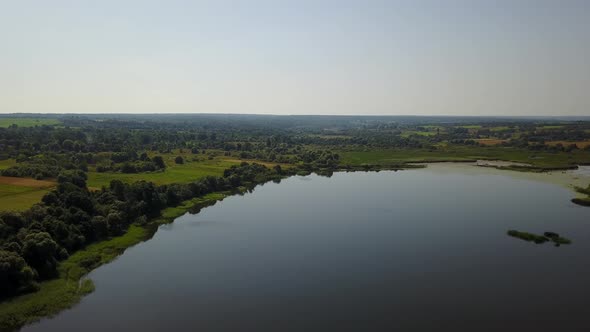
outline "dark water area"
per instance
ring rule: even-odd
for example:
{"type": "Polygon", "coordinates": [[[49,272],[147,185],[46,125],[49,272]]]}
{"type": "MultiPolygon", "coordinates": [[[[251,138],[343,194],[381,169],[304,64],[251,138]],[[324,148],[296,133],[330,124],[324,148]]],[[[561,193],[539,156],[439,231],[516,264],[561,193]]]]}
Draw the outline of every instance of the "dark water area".
{"type": "Polygon", "coordinates": [[[555,185],[486,173],[477,174],[445,173],[425,169],[397,172],[361,173],[337,173],[331,178],[315,176],[289,178],[279,184],[268,183],[243,196],[233,196],[194,215],[187,214],[160,228],[152,239],[127,250],[119,259],[92,272],[96,290],[75,307],[51,319],[26,327],[24,331],[437,331],[588,331],[590,327],[590,209],[571,204],[572,191],[555,185]],[[508,228],[541,234],[545,231],[556,232],[572,240],[574,244],[558,247],[548,244],[538,245],[507,236],[508,228]]]}

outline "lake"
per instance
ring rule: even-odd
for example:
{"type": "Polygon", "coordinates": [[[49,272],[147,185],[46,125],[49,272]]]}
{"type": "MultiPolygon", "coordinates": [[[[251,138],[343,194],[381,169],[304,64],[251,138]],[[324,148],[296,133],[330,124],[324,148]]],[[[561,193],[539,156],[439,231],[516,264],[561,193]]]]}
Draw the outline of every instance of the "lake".
{"type": "Polygon", "coordinates": [[[371,173],[335,173],[331,178],[315,176],[285,178],[280,184],[268,183],[243,196],[232,196],[194,215],[186,214],[171,224],[161,226],[152,239],[127,250],[121,258],[90,273],[97,289],[78,305],[52,318],[27,327],[23,331],[390,331],[586,331],[589,323],[588,287],[590,275],[590,209],[570,203],[574,193],[563,186],[521,178],[510,172],[476,168],[466,172],[447,166],[434,165],[426,169],[371,173]],[[507,236],[509,228],[539,234],[551,230],[572,240],[573,244],[556,247],[549,243],[539,245],[507,236]]]}

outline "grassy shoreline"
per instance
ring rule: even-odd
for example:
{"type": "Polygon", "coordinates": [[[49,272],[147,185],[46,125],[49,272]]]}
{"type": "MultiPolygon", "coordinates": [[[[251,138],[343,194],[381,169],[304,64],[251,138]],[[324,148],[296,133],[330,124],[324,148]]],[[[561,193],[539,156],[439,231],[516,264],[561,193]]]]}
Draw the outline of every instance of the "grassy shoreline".
{"type": "MultiPolygon", "coordinates": [[[[91,271],[114,260],[130,247],[150,239],[161,225],[173,222],[176,218],[187,212],[197,213],[203,208],[211,205],[231,195],[244,193],[248,188],[241,187],[232,191],[216,192],[188,200],[175,207],[169,207],[163,210],[160,217],[151,220],[145,225],[131,225],[123,235],[93,244],[75,253],[59,265],[59,278],[46,281],[40,284],[40,290],[34,293],[22,295],[0,303],[0,331],[12,331],[47,317],[51,317],[66,309],[70,308],[76,304],[86,295],[94,291],[94,285],[91,280],[86,277],[91,271]]],[[[367,171],[398,170],[424,168],[426,164],[448,162],[459,163],[472,162],[468,159],[441,159],[426,161],[416,161],[384,164],[365,164],[345,165],[337,170],[346,172],[353,171],[367,171]]],[[[492,167],[501,170],[516,170],[500,167],[492,167]]]]}
{"type": "Polygon", "coordinates": [[[46,281],[40,283],[40,289],[36,292],[22,295],[0,303],[0,331],[13,331],[44,318],[52,317],[62,311],[71,308],[85,296],[94,290],[94,285],[91,279],[86,278],[87,274],[102,265],[111,262],[126,251],[125,250],[149,239],[154,235],[160,225],[168,223],[187,212],[197,212],[204,207],[212,205],[234,193],[244,193],[245,187],[232,192],[216,192],[186,201],[175,207],[170,207],[163,210],[161,216],[142,226],[132,224],[123,235],[92,244],[83,249],[78,251],[60,264],[58,269],[59,273],[59,278],[46,281]]]}
{"type": "Polygon", "coordinates": [[[573,203],[581,206],[590,207],[590,186],[587,188],[575,187],[576,192],[582,197],[576,197],[571,200],[573,203]]]}

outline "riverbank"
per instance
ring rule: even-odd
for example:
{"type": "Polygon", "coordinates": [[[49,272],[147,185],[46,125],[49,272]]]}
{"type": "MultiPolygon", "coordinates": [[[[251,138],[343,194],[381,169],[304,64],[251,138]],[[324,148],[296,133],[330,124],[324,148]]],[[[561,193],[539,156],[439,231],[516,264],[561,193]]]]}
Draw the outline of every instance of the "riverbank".
{"type": "MultiPolygon", "coordinates": [[[[82,297],[93,291],[94,286],[91,280],[83,278],[92,270],[115,259],[128,248],[151,238],[159,226],[173,221],[186,212],[197,213],[204,207],[212,205],[230,195],[246,192],[247,188],[241,187],[233,191],[217,192],[188,200],[175,207],[170,207],[163,210],[161,216],[144,225],[131,225],[126,233],[121,236],[93,244],[77,252],[59,265],[59,278],[41,283],[41,288],[38,292],[25,295],[0,303],[0,331],[7,331],[14,330],[26,324],[34,322],[44,317],[49,317],[78,303],[82,297]]],[[[587,187],[590,183],[590,173],[575,173],[571,171],[542,173],[530,173],[492,168],[477,167],[475,163],[455,162],[450,163],[438,162],[426,165],[404,165],[410,167],[393,167],[389,166],[391,170],[396,170],[426,167],[437,172],[458,172],[466,174],[496,174],[552,183],[573,189],[577,187],[587,187]]],[[[348,168],[341,171],[353,171],[382,170],[386,169],[366,169],[361,167],[348,168]]]]}
{"type": "MultiPolygon", "coordinates": [[[[505,317],[507,302],[524,323],[538,314],[539,302],[547,315],[555,308],[550,299],[557,298],[573,309],[584,303],[583,295],[570,299],[576,288],[583,287],[585,271],[574,274],[562,273],[570,266],[580,266],[590,245],[589,210],[569,204],[571,190],[551,184],[514,179],[506,175],[484,175],[491,170],[474,167],[474,176],[457,173],[442,175],[428,169],[373,172],[337,172],[330,178],[313,175],[305,177],[294,176],[277,183],[268,183],[243,196],[232,196],[196,215],[187,214],[160,228],[152,239],[131,248],[116,260],[93,271],[89,276],[96,283],[96,290],[71,309],[24,328],[22,332],[72,331],[86,328],[93,331],[202,330],[261,330],[279,320],[284,323],[279,329],[288,329],[311,304],[315,313],[331,306],[336,310],[321,321],[328,325],[365,309],[363,317],[373,317],[386,325],[395,306],[401,308],[419,298],[420,303],[431,304],[432,298],[424,289],[424,281],[437,287],[433,290],[446,296],[439,305],[449,307],[449,322],[465,316],[454,307],[457,288],[469,283],[471,293],[485,292],[476,305],[480,308],[495,302],[498,310],[489,318],[505,317]],[[572,245],[555,248],[552,242],[538,245],[506,236],[507,229],[542,235],[547,231],[572,239],[572,245]],[[359,290],[384,301],[358,301],[359,290]],[[527,297],[514,304],[514,289],[527,291],[527,297]],[[539,284],[527,287],[540,274],[549,275],[539,284]],[[567,285],[567,290],[550,287],[555,280],[567,285]],[[326,292],[340,296],[326,299],[326,292]],[[284,302],[284,298],[305,300],[284,302]],[[507,268],[497,269],[498,261],[507,268]],[[441,277],[454,283],[440,282],[441,277]]],[[[307,323],[296,326],[303,330],[312,329],[317,320],[308,316],[307,323]]],[[[461,302],[466,311],[474,307],[473,298],[467,295],[461,302]]],[[[404,312],[397,317],[412,328],[415,320],[404,312]]],[[[578,312],[573,325],[583,322],[585,312],[578,312]]],[[[418,318],[422,313],[418,307],[409,308],[418,318]]],[[[471,312],[473,319],[481,318],[478,308],[471,312]]],[[[362,318],[357,325],[362,329],[362,318]]]]}
{"type": "Polygon", "coordinates": [[[138,225],[132,224],[123,235],[89,245],[84,249],[78,251],[60,264],[58,269],[59,273],[59,278],[46,281],[40,283],[40,289],[36,292],[22,295],[0,303],[0,331],[13,331],[46,317],[50,317],[77,304],[83,297],[95,290],[92,280],[84,278],[87,274],[101,265],[109,263],[122,254],[127,249],[139,243],[150,239],[160,225],[168,223],[187,212],[195,212],[204,207],[212,205],[230,195],[243,192],[247,189],[242,187],[232,192],[218,192],[212,193],[186,201],[175,207],[170,207],[163,210],[161,216],[144,225],[138,225]]]}
{"type": "MultiPolygon", "coordinates": [[[[578,205],[590,207],[590,186],[586,187],[575,187],[576,191],[579,195],[579,197],[572,198],[572,202],[578,205]]],[[[587,173],[582,173],[585,174],[587,173]]]]}
{"type": "Polygon", "coordinates": [[[521,179],[544,182],[553,184],[570,189],[574,193],[579,194],[575,188],[586,188],[590,183],[590,166],[580,166],[576,169],[554,171],[538,172],[524,172],[519,170],[491,167],[483,167],[476,163],[467,163],[455,162],[453,163],[444,163],[428,164],[428,168],[435,171],[448,173],[453,172],[457,172],[475,175],[479,174],[506,175],[517,179],[521,179]]]}

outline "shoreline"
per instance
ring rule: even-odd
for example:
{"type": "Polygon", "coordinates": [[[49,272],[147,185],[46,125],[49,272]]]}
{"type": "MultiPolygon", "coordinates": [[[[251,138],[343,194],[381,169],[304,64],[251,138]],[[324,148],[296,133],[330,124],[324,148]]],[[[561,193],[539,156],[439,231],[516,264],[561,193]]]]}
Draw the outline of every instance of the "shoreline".
{"type": "Polygon", "coordinates": [[[502,175],[525,180],[547,183],[569,189],[573,193],[571,202],[577,205],[584,206],[590,206],[590,197],[578,189],[583,188],[587,188],[590,184],[590,166],[584,165],[580,165],[575,169],[568,169],[545,171],[540,172],[536,171],[527,171],[519,170],[503,167],[497,167],[464,162],[449,162],[443,163],[429,164],[427,168],[434,171],[446,173],[457,172],[472,174],[481,174],[502,175]]]}
{"type": "Polygon", "coordinates": [[[158,230],[159,226],[172,222],[177,218],[188,212],[198,213],[202,208],[213,205],[227,197],[246,192],[247,187],[241,187],[233,191],[214,192],[206,195],[188,200],[175,207],[169,207],[163,210],[161,216],[153,219],[144,225],[131,224],[123,235],[94,243],[75,253],[58,265],[59,277],[54,279],[41,282],[40,289],[36,292],[22,295],[0,302],[0,331],[13,331],[44,319],[50,318],[78,304],[82,298],[94,291],[94,284],[91,279],[87,277],[89,273],[103,265],[110,263],[120,256],[128,249],[140,243],[150,240],[158,230]]]}
{"type": "MultiPolygon", "coordinates": [[[[24,326],[53,316],[76,305],[84,296],[94,291],[94,285],[88,274],[99,267],[115,260],[129,248],[151,239],[161,225],[170,223],[187,212],[196,214],[203,208],[213,205],[229,196],[242,195],[261,183],[247,187],[240,187],[230,191],[215,192],[185,201],[175,207],[169,207],[161,211],[161,216],[153,219],[143,225],[132,224],[123,235],[92,244],[74,254],[60,264],[58,278],[42,282],[39,291],[23,295],[0,302],[0,331],[8,331],[20,329],[24,326]]],[[[477,165],[478,160],[449,161],[443,161],[412,163],[386,167],[378,165],[370,165],[357,167],[339,168],[333,172],[427,170],[443,173],[460,172],[464,174],[494,174],[550,183],[571,189],[580,197],[585,197],[580,193],[575,191],[575,187],[585,187],[590,185],[590,174],[574,174],[570,171],[529,172],[488,166],[477,165]]],[[[325,172],[315,171],[307,174],[314,173],[325,176],[325,172]]]]}

